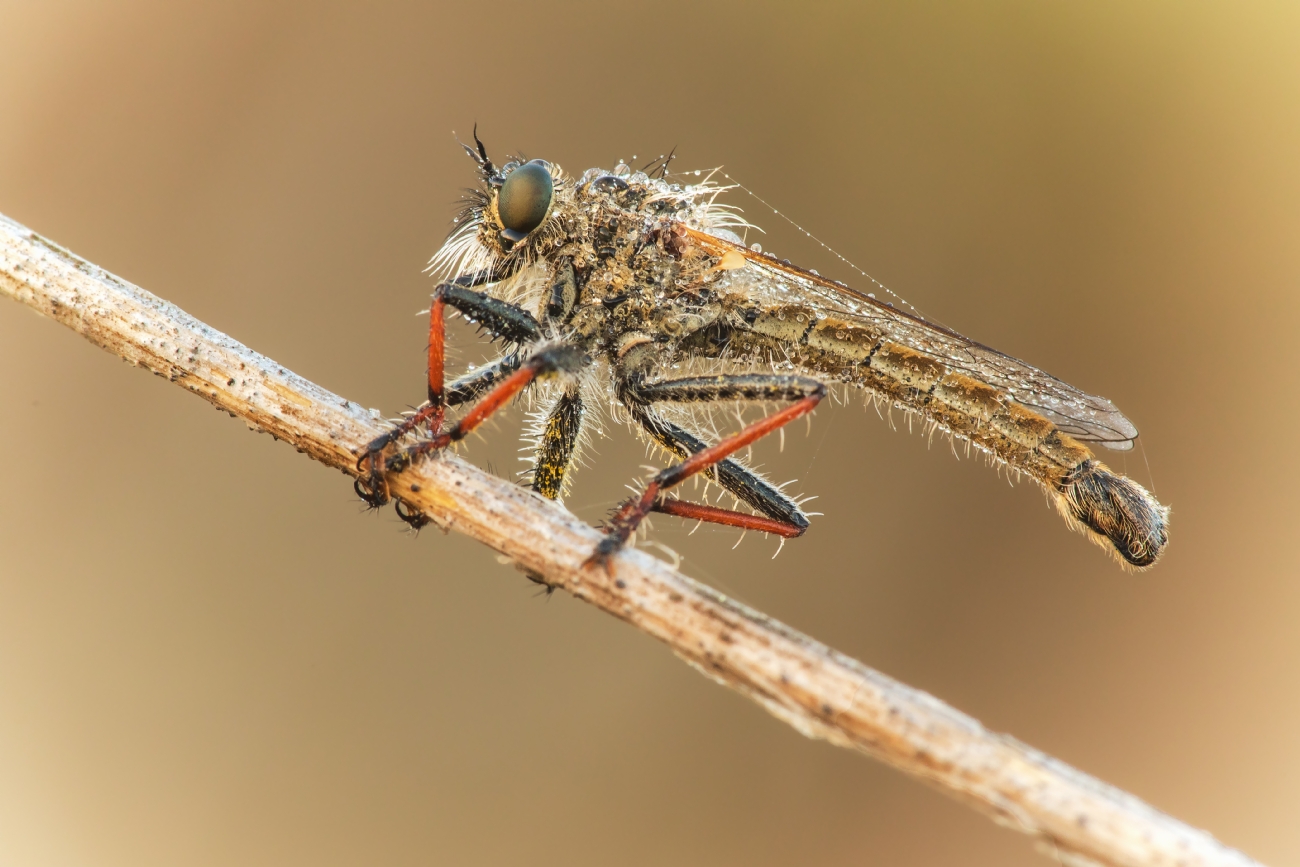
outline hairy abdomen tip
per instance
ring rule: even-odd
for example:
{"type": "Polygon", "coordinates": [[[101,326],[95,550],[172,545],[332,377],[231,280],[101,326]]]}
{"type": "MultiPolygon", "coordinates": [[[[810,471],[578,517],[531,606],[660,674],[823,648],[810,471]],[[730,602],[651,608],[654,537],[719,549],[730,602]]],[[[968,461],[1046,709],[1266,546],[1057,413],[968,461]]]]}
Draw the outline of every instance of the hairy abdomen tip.
{"type": "Polygon", "coordinates": [[[1169,509],[1158,502],[1153,495],[1140,485],[1124,476],[1115,474],[1097,460],[1086,460],[1066,475],[1059,486],[1063,511],[1092,535],[1094,540],[1113,549],[1127,563],[1140,569],[1153,565],[1167,546],[1169,509]]]}

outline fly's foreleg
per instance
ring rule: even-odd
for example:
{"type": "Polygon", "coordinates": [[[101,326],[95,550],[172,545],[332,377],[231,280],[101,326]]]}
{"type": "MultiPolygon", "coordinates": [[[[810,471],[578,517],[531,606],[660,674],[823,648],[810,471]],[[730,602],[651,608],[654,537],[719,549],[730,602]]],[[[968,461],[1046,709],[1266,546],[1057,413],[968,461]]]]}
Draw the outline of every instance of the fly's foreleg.
{"type": "Polygon", "coordinates": [[[463,439],[524,389],[540,377],[558,373],[577,373],[588,361],[587,356],[577,348],[563,345],[543,347],[525,359],[516,370],[489,391],[461,418],[446,431],[436,433],[428,440],[418,443],[387,459],[383,465],[385,472],[399,472],[407,467],[412,460],[448,446],[463,439]]]}
{"type": "Polygon", "coordinates": [[[794,404],[761,419],[715,445],[696,451],[680,463],[659,472],[650,481],[641,495],[630,499],[620,506],[606,525],[606,533],[589,562],[604,564],[624,545],[647,515],[656,510],[678,515],[797,536],[805,529],[795,524],[674,500],[660,503],[663,492],[696,474],[716,467],[732,454],[799,417],[810,413],[825,396],[826,388],[821,382],[804,377],[769,375],[719,375],[649,383],[627,380],[620,385],[620,398],[635,408],[658,402],[700,403],[726,401],[760,401],[793,400],[794,404]]]}
{"type": "MultiPolygon", "coordinates": [[[[496,360],[471,373],[464,375],[446,386],[445,393],[445,405],[450,408],[471,402],[484,395],[518,369],[521,362],[520,355],[512,354],[496,360]]],[[[370,497],[369,491],[373,489],[386,490],[378,458],[386,447],[417,427],[423,420],[421,413],[428,409],[427,405],[381,438],[374,440],[372,447],[384,439],[384,444],[373,452],[368,452],[366,457],[373,461],[373,472],[382,488],[371,488],[377,481],[369,474],[364,482],[360,479],[354,482],[354,490],[373,507],[381,506],[386,499],[377,502],[370,497]]],[[[428,522],[420,513],[408,511],[399,500],[395,505],[399,517],[417,529],[428,522]]]]}
{"type": "Polygon", "coordinates": [[[489,277],[484,273],[439,285],[432,296],[428,348],[427,403],[399,425],[369,443],[364,454],[358,459],[357,468],[361,474],[354,485],[357,494],[372,507],[378,507],[389,500],[389,492],[385,482],[382,455],[391,445],[424,424],[435,437],[440,436],[446,407],[466,400],[505,380],[495,375],[519,367],[510,356],[482,370],[456,381],[448,394],[444,379],[445,339],[445,306],[450,305],[488,331],[495,338],[518,344],[534,342],[540,338],[540,328],[532,315],[523,309],[469,288],[475,282],[485,282],[489,277]]]}

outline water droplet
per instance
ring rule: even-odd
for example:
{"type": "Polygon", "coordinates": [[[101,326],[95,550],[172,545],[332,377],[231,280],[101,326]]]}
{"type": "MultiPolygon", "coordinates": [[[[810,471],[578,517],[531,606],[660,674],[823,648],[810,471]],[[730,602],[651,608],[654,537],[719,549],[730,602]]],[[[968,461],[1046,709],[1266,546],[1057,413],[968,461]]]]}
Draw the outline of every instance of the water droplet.
{"type": "Polygon", "coordinates": [[[757,253],[762,253],[762,248],[759,243],[754,243],[750,245],[750,250],[757,253]]]}
{"type": "Polygon", "coordinates": [[[695,170],[694,173],[695,176],[701,176],[702,173],[701,170],[695,170]]]}

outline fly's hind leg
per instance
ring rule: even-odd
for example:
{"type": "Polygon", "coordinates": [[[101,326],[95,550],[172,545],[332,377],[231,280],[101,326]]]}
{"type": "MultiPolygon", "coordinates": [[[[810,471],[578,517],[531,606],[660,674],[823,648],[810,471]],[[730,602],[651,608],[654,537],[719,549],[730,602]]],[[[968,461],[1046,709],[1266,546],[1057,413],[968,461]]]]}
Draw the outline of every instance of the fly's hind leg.
{"type": "MultiPolygon", "coordinates": [[[[655,502],[652,511],[692,519],[772,533],[788,538],[801,536],[809,525],[808,518],[794,501],[770,483],[734,460],[728,458],[705,470],[705,474],[734,496],[760,512],[761,516],[689,502],[671,497],[663,497],[655,502]]],[[[693,434],[659,417],[645,413],[636,419],[651,436],[666,448],[686,458],[706,448],[706,444],[693,434]]]]}
{"type": "Polygon", "coordinates": [[[754,374],[705,376],[651,383],[632,377],[620,382],[619,397],[655,438],[678,454],[690,453],[681,463],[656,473],[640,496],[625,501],[608,521],[605,535],[589,562],[605,565],[627,541],[650,512],[655,511],[792,537],[803,533],[808,521],[793,502],[735,462],[725,460],[732,454],[799,417],[810,413],[824,397],[827,389],[821,382],[805,377],[754,374]],[[706,447],[691,435],[652,414],[647,407],[656,402],[707,403],[726,401],[773,401],[791,400],[795,403],[753,423],[715,445],[706,447]],[[708,472],[729,490],[767,514],[767,518],[674,499],[662,499],[662,493],[699,472],[708,472]]]}

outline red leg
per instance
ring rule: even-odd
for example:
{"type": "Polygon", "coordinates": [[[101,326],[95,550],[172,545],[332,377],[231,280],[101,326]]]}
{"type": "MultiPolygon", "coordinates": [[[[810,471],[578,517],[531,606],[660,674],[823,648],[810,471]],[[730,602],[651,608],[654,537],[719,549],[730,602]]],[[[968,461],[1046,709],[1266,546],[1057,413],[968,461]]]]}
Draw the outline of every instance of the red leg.
{"type": "Polygon", "coordinates": [[[431,299],[428,351],[428,404],[387,433],[371,442],[357,464],[359,470],[366,469],[365,481],[358,479],[354,487],[359,496],[373,506],[383,505],[390,498],[378,457],[383,450],[423,424],[428,423],[432,436],[440,434],[445,412],[445,389],[444,368],[445,346],[445,303],[440,286],[431,299]]]}
{"type": "Polygon", "coordinates": [[[545,365],[531,360],[497,385],[482,398],[466,415],[456,422],[449,431],[436,433],[429,441],[419,443],[407,450],[406,455],[415,456],[439,449],[464,438],[545,371],[545,365]]]}
{"type": "Polygon", "coordinates": [[[428,398],[429,406],[432,411],[429,415],[431,433],[435,435],[440,433],[445,410],[444,375],[445,342],[444,303],[442,291],[434,294],[431,305],[428,352],[428,398]]]}
{"type": "Polygon", "coordinates": [[[522,369],[489,392],[483,406],[477,407],[448,433],[443,432],[447,394],[444,381],[445,333],[445,307],[448,303],[468,314],[497,338],[504,338],[518,345],[524,345],[540,339],[541,333],[533,316],[521,308],[472,289],[491,279],[491,273],[484,271],[439,285],[431,301],[428,352],[428,404],[392,430],[372,441],[357,462],[359,477],[355,485],[358,496],[373,506],[381,505],[391,497],[384,475],[409,459],[409,455],[382,459],[389,447],[423,424],[428,423],[432,441],[417,448],[416,454],[439,448],[461,438],[536,376],[549,371],[577,369],[587,362],[585,356],[573,349],[553,348],[541,353],[526,365],[532,372],[522,369]]]}
{"type": "MultiPolygon", "coordinates": [[[[688,478],[718,463],[732,454],[791,421],[812,411],[825,395],[820,391],[750,425],[734,435],[696,453],[680,463],[655,475],[642,494],[625,502],[608,522],[606,535],[588,562],[607,565],[611,556],[624,545],[645,517],[654,510],[661,493],[688,478]]],[[[720,517],[723,512],[728,514],[728,520],[718,522],[741,526],[749,526],[740,520],[769,522],[774,526],[769,532],[782,532],[776,527],[785,527],[784,523],[705,506],[671,501],[680,505],[666,505],[661,510],[677,509],[679,515],[684,510],[705,510],[720,517]]],[[[696,512],[686,517],[702,517],[702,512],[696,512]]]]}
{"type": "Polygon", "coordinates": [[[402,470],[412,459],[446,447],[464,438],[540,376],[559,371],[575,372],[588,362],[586,356],[576,349],[560,346],[544,350],[532,356],[513,373],[494,387],[447,431],[435,433],[429,440],[417,444],[388,460],[385,465],[385,471],[393,472],[402,470]]]}
{"type": "Polygon", "coordinates": [[[652,506],[652,511],[688,519],[692,519],[750,530],[776,534],[786,538],[794,538],[802,535],[805,529],[794,524],[761,516],[689,502],[673,498],[666,498],[656,501],[652,506]]]}

